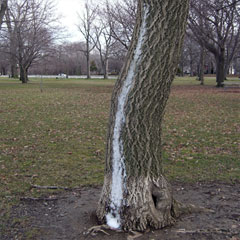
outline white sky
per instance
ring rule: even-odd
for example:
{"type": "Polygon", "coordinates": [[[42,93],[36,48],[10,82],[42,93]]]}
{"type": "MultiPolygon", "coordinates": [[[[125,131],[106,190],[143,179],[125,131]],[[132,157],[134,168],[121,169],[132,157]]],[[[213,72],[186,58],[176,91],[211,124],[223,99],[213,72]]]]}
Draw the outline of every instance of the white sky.
{"type": "MultiPolygon", "coordinates": [[[[76,26],[76,23],[77,25],[79,21],[77,13],[77,11],[80,15],[82,11],[83,12],[85,0],[55,0],[58,11],[61,15],[62,16],[61,21],[62,24],[67,30],[68,31],[67,36],[69,36],[69,41],[77,41],[82,40],[81,34],[79,32],[76,26]]],[[[91,2],[95,3],[99,3],[102,1],[100,0],[94,0],[91,2]]]]}
{"type": "Polygon", "coordinates": [[[81,13],[83,10],[83,8],[85,0],[55,0],[59,14],[61,14],[61,20],[62,26],[64,26],[68,32],[67,35],[70,38],[67,40],[74,41],[79,41],[81,38],[81,36],[76,26],[76,25],[79,21],[77,14],[77,12],[81,13]]]}

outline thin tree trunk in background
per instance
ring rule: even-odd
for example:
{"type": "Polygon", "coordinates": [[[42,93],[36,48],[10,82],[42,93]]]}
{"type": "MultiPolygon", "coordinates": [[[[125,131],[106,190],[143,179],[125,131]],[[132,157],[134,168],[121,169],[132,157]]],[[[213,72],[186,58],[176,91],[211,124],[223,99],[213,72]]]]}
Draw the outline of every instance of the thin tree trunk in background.
{"type": "Polygon", "coordinates": [[[199,70],[199,77],[200,85],[204,85],[204,73],[205,57],[205,50],[203,46],[201,46],[200,55],[199,70]]]}
{"type": "Polygon", "coordinates": [[[227,77],[229,73],[230,75],[230,61],[229,63],[225,63],[224,74],[224,80],[228,80],[227,77]]]}
{"type": "Polygon", "coordinates": [[[28,83],[29,79],[28,78],[28,69],[25,67],[20,65],[20,80],[23,84],[28,83]]]}
{"type": "Polygon", "coordinates": [[[104,66],[104,79],[108,79],[109,78],[108,71],[108,66],[109,62],[108,57],[105,61],[104,66]]]}
{"type": "Polygon", "coordinates": [[[91,78],[90,67],[90,55],[88,51],[86,54],[87,71],[87,79],[90,79],[91,78]]]}
{"type": "MultiPolygon", "coordinates": [[[[18,78],[17,63],[16,54],[17,48],[15,42],[15,40],[13,36],[11,36],[10,41],[10,57],[11,73],[11,77],[14,78],[18,78]]],[[[12,32],[9,33],[12,35],[12,32]]]]}
{"type": "Polygon", "coordinates": [[[217,87],[222,87],[224,86],[225,74],[225,63],[224,50],[222,50],[219,55],[215,56],[216,60],[216,77],[217,87]]]}
{"type": "Polygon", "coordinates": [[[18,74],[16,61],[12,62],[11,60],[11,76],[10,74],[11,78],[18,78],[18,74]]]}
{"type": "Polygon", "coordinates": [[[15,27],[12,26],[11,23],[10,13],[9,10],[7,10],[5,15],[6,19],[6,23],[7,25],[8,31],[10,38],[9,37],[10,51],[10,60],[11,72],[10,77],[14,78],[18,78],[17,67],[17,57],[16,59],[17,51],[17,46],[15,32],[15,27]]]}
{"type": "Polygon", "coordinates": [[[181,64],[180,68],[181,70],[180,76],[184,77],[184,64],[181,64]]]}
{"type": "Polygon", "coordinates": [[[2,66],[1,69],[0,75],[1,74],[2,75],[6,75],[7,74],[6,71],[6,67],[2,66]]]}
{"type": "Polygon", "coordinates": [[[137,20],[131,45],[128,52],[127,60],[115,86],[112,97],[107,145],[105,177],[103,188],[97,211],[98,220],[114,228],[143,231],[150,227],[158,229],[172,224],[179,213],[179,204],[173,199],[171,187],[163,175],[162,168],[161,123],[164,115],[164,111],[170,91],[170,87],[176,72],[184,36],[189,2],[188,0],[177,0],[173,1],[165,0],[139,0],[137,20]]]}
{"type": "Polygon", "coordinates": [[[193,52],[191,51],[193,51],[191,47],[190,48],[189,54],[190,60],[190,76],[193,77],[194,76],[193,67],[193,52]]]}

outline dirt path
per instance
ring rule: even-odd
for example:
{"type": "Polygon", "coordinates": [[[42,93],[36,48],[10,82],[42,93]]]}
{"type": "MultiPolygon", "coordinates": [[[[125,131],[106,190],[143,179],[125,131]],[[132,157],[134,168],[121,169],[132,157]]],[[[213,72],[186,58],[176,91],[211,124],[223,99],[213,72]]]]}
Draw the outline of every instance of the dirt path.
{"type": "MultiPolygon", "coordinates": [[[[25,201],[19,206],[14,209],[13,218],[24,217],[31,220],[27,228],[21,228],[16,225],[12,227],[12,231],[6,237],[6,235],[0,240],[21,239],[54,240],[80,240],[85,239],[108,240],[121,240],[129,238],[127,233],[118,233],[107,231],[111,236],[100,233],[95,236],[87,236],[83,234],[88,228],[97,224],[93,212],[96,207],[99,198],[100,188],[85,188],[75,192],[68,192],[58,195],[58,200],[54,201],[25,201]],[[41,233],[38,237],[20,238],[28,229],[38,229],[41,233]]],[[[179,239],[190,240],[194,239],[199,240],[203,239],[210,240],[227,239],[236,240],[240,240],[240,183],[232,185],[216,183],[187,184],[173,183],[175,197],[182,202],[191,203],[209,208],[215,211],[215,213],[209,213],[193,214],[181,217],[174,226],[164,229],[143,234],[143,235],[136,240],[156,240],[160,239],[169,240],[179,239]]]]}

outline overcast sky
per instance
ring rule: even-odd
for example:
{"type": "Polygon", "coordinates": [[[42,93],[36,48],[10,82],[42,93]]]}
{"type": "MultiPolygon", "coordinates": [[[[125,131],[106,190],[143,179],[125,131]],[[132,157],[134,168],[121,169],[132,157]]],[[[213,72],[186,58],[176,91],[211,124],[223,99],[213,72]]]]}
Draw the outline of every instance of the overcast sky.
{"type": "Polygon", "coordinates": [[[61,22],[66,28],[69,33],[69,36],[71,41],[76,41],[80,39],[78,38],[81,38],[80,34],[77,29],[76,25],[78,22],[77,12],[81,12],[83,8],[85,0],[56,0],[57,8],[62,17],[61,18],[61,22]]]}
{"type": "MultiPolygon", "coordinates": [[[[78,30],[77,29],[76,25],[79,21],[77,14],[77,11],[80,15],[83,11],[85,0],[55,0],[56,4],[57,4],[57,8],[62,17],[61,23],[65,26],[69,33],[69,39],[67,40],[73,41],[77,41],[81,39],[83,39],[82,38],[78,30]]],[[[103,0],[93,0],[94,3],[99,3],[103,0]]]]}

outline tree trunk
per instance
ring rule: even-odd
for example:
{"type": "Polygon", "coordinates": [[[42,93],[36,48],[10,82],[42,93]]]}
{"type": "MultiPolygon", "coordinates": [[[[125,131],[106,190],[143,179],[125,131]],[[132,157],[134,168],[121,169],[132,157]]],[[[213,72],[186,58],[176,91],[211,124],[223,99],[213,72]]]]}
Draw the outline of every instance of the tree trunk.
{"type": "Polygon", "coordinates": [[[180,67],[180,76],[183,77],[184,77],[184,64],[182,63],[180,67]]]}
{"type": "Polygon", "coordinates": [[[15,64],[11,64],[11,78],[18,78],[18,74],[17,67],[15,64]]]}
{"type": "Polygon", "coordinates": [[[230,72],[230,62],[227,63],[226,59],[225,61],[224,74],[224,80],[227,80],[227,77],[230,72]]]}
{"type": "Polygon", "coordinates": [[[205,50],[203,46],[201,46],[200,53],[199,69],[199,77],[200,85],[204,85],[204,71],[205,55],[205,50]]]}
{"type": "Polygon", "coordinates": [[[90,79],[91,78],[90,67],[90,58],[88,53],[87,52],[86,57],[87,71],[86,76],[87,74],[87,79],[90,79]]]}
{"type": "Polygon", "coordinates": [[[217,87],[224,87],[225,73],[225,62],[224,51],[225,53],[224,49],[219,51],[221,52],[216,56],[215,55],[216,61],[216,77],[217,87]]]}
{"type": "Polygon", "coordinates": [[[18,78],[17,64],[16,57],[15,58],[16,54],[16,47],[14,50],[13,47],[11,47],[10,63],[11,67],[11,77],[14,78],[18,78]]]}
{"type": "Polygon", "coordinates": [[[3,66],[1,68],[1,75],[6,75],[6,68],[7,67],[3,66]]]}
{"type": "Polygon", "coordinates": [[[87,61],[87,79],[90,79],[91,78],[90,67],[90,57],[88,53],[87,55],[87,59],[86,57],[87,61]]]}
{"type": "Polygon", "coordinates": [[[190,64],[190,76],[193,77],[194,76],[193,65],[193,57],[192,46],[189,47],[190,52],[189,50],[190,64]]]}
{"type": "Polygon", "coordinates": [[[23,84],[28,83],[29,79],[28,78],[28,69],[26,67],[22,66],[20,66],[20,82],[21,80],[23,84]]]}
{"type": "Polygon", "coordinates": [[[185,25],[188,12],[188,0],[178,0],[174,1],[164,0],[139,0],[137,20],[131,45],[128,52],[127,61],[117,81],[113,92],[108,135],[106,159],[105,179],[97,211],[97,216],[100,222],[105,223],[114,228],[120,228],[124,230],[132,230],[145,231],[148,227],[161,228],[173,223],[178,215],[178,205],[172,196],[171,187],[163,175],[162,170],[161,125],[165,108],[170,91],[170,87],[176,72],[185,30],[185,25]]]}
{"type": "Polygon", "coordinates": [[[108,73],[108,64],[109,62],[108,57],[105,61],[103,66],[104,70],[104,79],[108,79],[109,78],[108,73]]]}
{"type": "Polygon", "coordinates": [[[89,47],[89,43],[87,40],[86,58],[87,66],[87,79],[90,79],[91,78],[90,65],[90,52],[89,47]]]}
{"type": "Polygon", "coordinates": [[[193,77],[194,76],[193,65],[193,61],[191,59],[190,64],[190,77],[193,77]]]}
{"type": "Polygon", "coordinates": [[[18,78],[17,65],[17,57],[16,59],[17,51],[17,44],[16,33],[14,29],[12,29],[16,27],[13,27],[11,23],[11,19],[9,10],[7,10],[6,13],[6,20],[8,31],[10,38],[9,45],[10,43],[10,60],[11,72],[10,77],[14,78],[18,78]]]}

